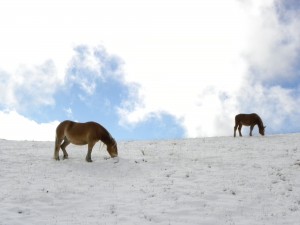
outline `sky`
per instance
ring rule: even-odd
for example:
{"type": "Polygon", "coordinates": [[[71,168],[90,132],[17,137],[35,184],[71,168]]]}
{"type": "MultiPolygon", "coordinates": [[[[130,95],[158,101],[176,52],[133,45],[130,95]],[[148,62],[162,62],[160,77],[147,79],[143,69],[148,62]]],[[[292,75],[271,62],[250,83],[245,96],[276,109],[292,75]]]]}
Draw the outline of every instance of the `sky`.
{"type": "MultiPolygon", "coordinates": [[[[296,0],[200,0],[59,0],[1,0],[0,7],[0,138],[15,140],[54,140],[56,127],[62,120],[72,120],[80,122],[95,121],[106,127],[116,140],[141,140],[187,138],[214,136],[233,136],[234,116],[239,113],[250,113],[255,112],[260,115],[266,127],[266,134],[291,133],[300,132],[300,50],[300,3],[296,0]]],[[[243,132],[246,136],[250,130],[244,128],[243,132]]]]}

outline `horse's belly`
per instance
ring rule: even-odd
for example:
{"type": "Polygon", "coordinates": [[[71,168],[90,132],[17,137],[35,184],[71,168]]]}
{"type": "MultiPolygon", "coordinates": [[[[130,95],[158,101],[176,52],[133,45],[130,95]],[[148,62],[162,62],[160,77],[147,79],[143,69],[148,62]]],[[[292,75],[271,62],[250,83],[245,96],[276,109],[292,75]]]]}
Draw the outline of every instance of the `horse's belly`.
{"type": "Polygon", "coordinates": [[[73,138],[67,137],[67,138],[72,144],[79,145],[85,145],[89,143],[86,141],[87,140],[73,138]]]}
{"type": "Polygon", "coordinates": [[[85,142],[73,141],[72,141],[71,142],[72,144],[79,145],[85,145],[89,143],[85,142]]]}
{"type": "Polygon", "coordinates": [[[245,126],[251,126],[251,124],[242,122],[241,124],[245,126]]]}

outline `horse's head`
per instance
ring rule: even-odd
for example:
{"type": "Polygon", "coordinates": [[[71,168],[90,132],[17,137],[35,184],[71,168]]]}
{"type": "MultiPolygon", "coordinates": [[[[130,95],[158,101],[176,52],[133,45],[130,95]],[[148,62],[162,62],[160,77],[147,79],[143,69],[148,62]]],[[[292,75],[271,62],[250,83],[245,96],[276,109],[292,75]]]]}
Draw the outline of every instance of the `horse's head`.
{"type": "Polygon", "coordinates": [[[261,126],[263,127],[259,127],[259,132],[263,137],[265,133],[265,130],[266,126],[261,126]]]}
{"type": "Polygon", "coordinates": [[[107,145],[107,150],[110,155],[112,158],[117,157],[118,157],[118,153],[117,144],[115,140],[113,140],[113,142],[111,144],[107,145]]]}

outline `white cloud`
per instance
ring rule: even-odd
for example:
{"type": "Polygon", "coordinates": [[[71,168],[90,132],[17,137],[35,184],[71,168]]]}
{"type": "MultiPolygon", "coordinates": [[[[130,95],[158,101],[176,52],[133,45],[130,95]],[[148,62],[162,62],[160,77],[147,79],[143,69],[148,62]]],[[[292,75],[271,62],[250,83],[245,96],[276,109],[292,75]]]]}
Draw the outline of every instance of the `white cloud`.
{"type": "Polygon", "coordinates": [[[71,108],[69,107],[67,108],[64,109],[64,110],[67,116],[67,118],[72,119],[73,115],[73,112],[71,108]]]}
{"type": "Polygon", "coordinates": [[[9,74],[4,71],[0,71],[0,106],[3,105],[5,105],[9,107],[18,103],[15,97],[14,90],[14,84],[15,83],[11,82],[12,78],[9,74]]]}
{"type": "Polygon", "coordinates": [[[269,4],[262,4],[255,10],[255,14],[248,13],[250,21],[249,26],[251,32],[248,38],[248,44],[245,52],[248,63],[251,67],[260,72],[258,78],[262,80],[272,80],[284,77],[285,78],[293,78],[296,74],[291,70],[297,61],[300,48],[300,18],[299,14],[296,16],[293,11],[289,12],[284,11],[283,6],[283,1],[269,1],[269,4]],[[286,18],[279,18],[284,16],[286,18]]]}
{"type": "Polygon", "coordinates": [[[261,113],[267,124],[267,131],[274,133],[289,131],[299,131],[298,127],[300,114],[298,109],[300,93],[299,90],[299,67],[298,63],[300,46],[300,14],[298,9],[287,11],[284,8],[285,1],[270,1],[266,4],[259,4],[254,11],[248,12],[251,20],[249,27],[252,31],[248,38],[248,44],[245,50],[245,59],[249,69],[246,78],[243,82],[238,99],[239,105],[239,109],[249,112],[256,112],[261,113]]]}
{"type": "Polygon", "coordinates": [[[40,124],[28,119],[14,111],[0,111],[0,122],[1,126],[0,133],[0,139],[17,140],[24,140],[47,141],[55,141],[55,132],[56,128],[59,123],[58,121],[54,121],[50,123],[42,123],[40,124]]]}
{"type": "Polygon", "coordinates": [[[19,66],[15,72],[11,74],[4,72],[0,72],[1,82],[0,86],[2,91],[0,93],[1,106],[5,108],[14,109],[21,111],[25,111],[30,108],[31,110],[35,108],[35,106],[46,105],[54,105],[54,100],[53,95],[62,84],[62,82],[56,75],[56,70],[55,66],[53,62],[49,60],[38,66],[19,66]]]}
{"type": "Polygon", "coordinates": [[[118,75],[122,74],[123,75],[121,67],[122,63],[120,59],[113,55],[109,55],[106,51],[104,47],[100,46],[95,47],[83,45],[74,48],[74,56],[70,59],[69,66],[67,72],[67,76],[66,83],[75,83],[88,95],[93,95],[97,87],[97,80],[104,81],[112,76],[116,76],[113,78],[119,79],[121,83],[123,78],[118,75]]]}
{"type": "Polygon", "coordinates": [[[299,98],[300,92],[300,88],[294,89],[288,89],[278,86],[264,87],[262,84],[249,82],[249,84],[245,84],[244,87],[243,95],[239,97],[240,108],[248,112],[256,112],[261,115],[269,133],[275,133],[287,131],[297,130],[299,126],[300,120],[299,106],[300,102],[299,98]]]}
{"type": "MultiPolygon", "coordinates": [[[[287,104],[293,111],[297,101],[289,91],[279,87],[269,88],[264,86],[261,82],[271,79],[296,76],[292,71],[299,49],[299,24],[300,18],[294,17],[286,24],[279,20],[277,8],[281,6],[279,1],[253,1],[231,2],[210,1],[204,2],[208,5],[188,5],[181,7],[181,12],[188,8],[189,14],[184,17],[175,17],[179,12],[170,15],[175,19],[177,32],[171,29],[171,36],[167,26],[152,35],[154,42],[143,43],[137,48],[144,48],[146,56],[137,54],[133,62],[137,62],[134,68],[130,67],[129,78],[141,84],[140,98],[144,101],[133,110],[126,112],[122,111],[123,117],[130,122],[138,122],[147,118],[148,114],[162,111],[173,115],[181,121],[186,130],[189,137],[202,136],[227,135],[231,133],[234,115],[245,109],[241,104],[239,96],[247,95],[241,102],[249,105],[246,110],[266,113],[265,117],[278,129],[282,128],[284,119],[279,122],[275,115],[270,118],[266,109],[276,101],[276,106],[287,104]],[[263,96],[256,93],[257,86],[263,89],[263,93],[270,93],[267,99],[272,101],[263,101],[263,96]],[[250,101],[254,95],[258,102],[251,108],[254,103],[250,101]],[[255,69],[256,75],[251,71],[255,69]],[[161,35],[160,39],[155,35],[161,35]]],[[[284,110],[280,112],[285,118],[291,115],[291,110],[284,110]]]]}
{"type": "MultiPolygon", "coordinates": [[[[157,30],[151,31],[143,30],[148,37],[141,38],[131,50],[131,54],[126,59],[128,70],[128,79],[137,82],[141,85],[140,96],[142,103],[133,110],[126,113],[122,112],[124,118],[131,122],[138,122],[146,118],[148,114],[155,112],[166,112],[181,120],[182,124],[187,129],[187,136],[210,135],[220,135],[228,132],[217,128],[213,125],[222,115],[222,101],[218,96],[223,93],[233,99],[239,89],[246,74],[247,67],[241,58],[241,49],[245,48],[244,40],[247,34],[245,23],[247,18],[243,17],[243,11],[233,2],[208,1],[204,2],[193,1],[188,4],[178,1],[176,6],[163,5],[161,10],[158,10],[158,16],[162,21],[155,23],[147,20],[145,24],[151,28],[157,26],[157,30]]],[[[229,114],[237,110],[233,106],[234,100],[231,100],[229,114]]],[[[149,9],[149,13],[154,12],[149,9]]]]}

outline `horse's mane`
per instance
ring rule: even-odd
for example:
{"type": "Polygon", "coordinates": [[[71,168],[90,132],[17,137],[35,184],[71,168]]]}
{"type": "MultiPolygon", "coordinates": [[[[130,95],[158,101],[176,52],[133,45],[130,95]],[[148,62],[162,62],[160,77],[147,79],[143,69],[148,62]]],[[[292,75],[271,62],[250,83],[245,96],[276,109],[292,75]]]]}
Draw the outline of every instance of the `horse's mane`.
{"type": "Polygon", "coordinates": [[[261,128],[263,128],[264,124],[263,126],[263,122],[261,118],[259,118],[261,117],[257,115],[258,121],[258,126],[261,128]]]}
{"type": "Polygon", "coordinates": [[[99,126],[99,131],[98,129],[100,140],[107,145],[115,144],[116,142],[115,140],[111,135],[102,125],[98,124],[99,126]]]}

